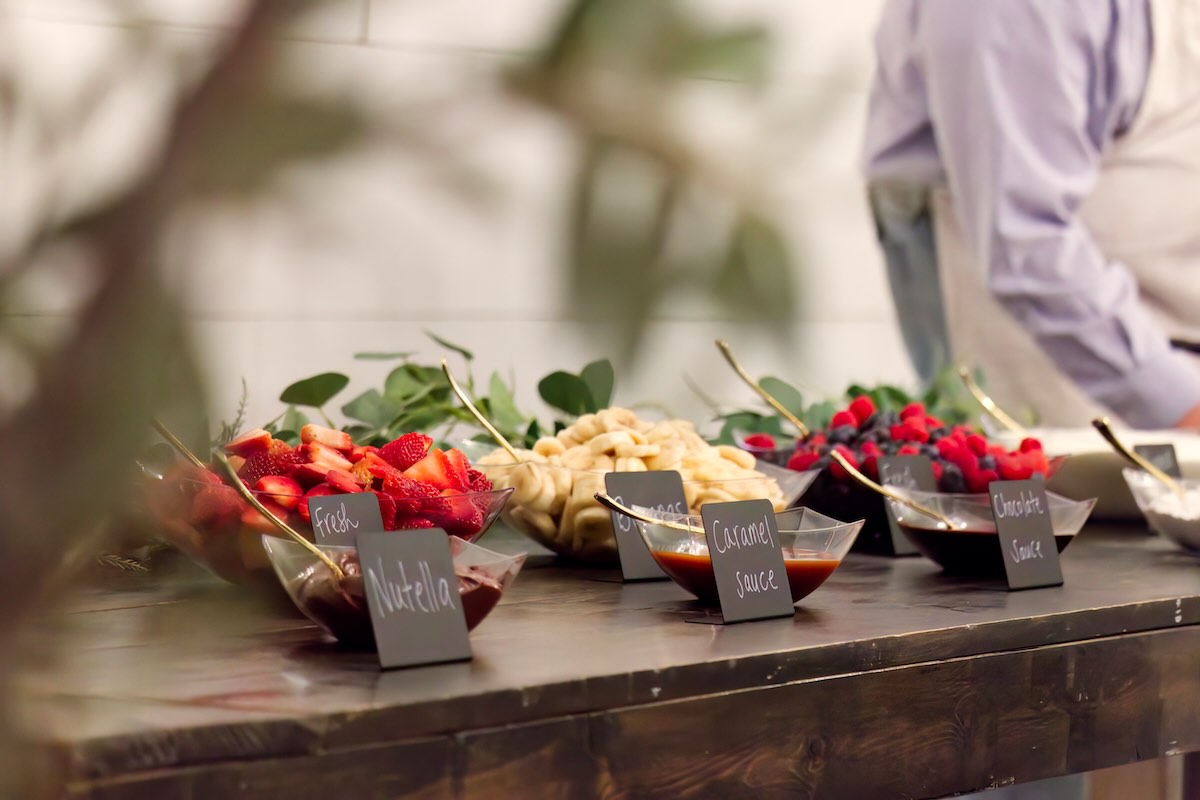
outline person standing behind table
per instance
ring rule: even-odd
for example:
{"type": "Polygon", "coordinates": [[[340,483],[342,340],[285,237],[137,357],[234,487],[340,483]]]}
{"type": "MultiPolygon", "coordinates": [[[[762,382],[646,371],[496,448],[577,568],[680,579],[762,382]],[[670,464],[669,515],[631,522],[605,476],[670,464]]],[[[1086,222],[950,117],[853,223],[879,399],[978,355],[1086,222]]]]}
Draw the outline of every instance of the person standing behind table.
{"type": "Polygon", "coordinates": [[[1137,428],[1200,427],[1200,359],[1173,348],[1169,339],[1200,341],[1200,0],[888,0],[876,35],[877,63],[864,148],[870,198],[905,341],[919,373],[926,379],[952,358],[982,366],[995,400],[1013,411],[1033,407],[1045,425],[1081,426],[1098,413],[1108,413],[1137,428]]]}

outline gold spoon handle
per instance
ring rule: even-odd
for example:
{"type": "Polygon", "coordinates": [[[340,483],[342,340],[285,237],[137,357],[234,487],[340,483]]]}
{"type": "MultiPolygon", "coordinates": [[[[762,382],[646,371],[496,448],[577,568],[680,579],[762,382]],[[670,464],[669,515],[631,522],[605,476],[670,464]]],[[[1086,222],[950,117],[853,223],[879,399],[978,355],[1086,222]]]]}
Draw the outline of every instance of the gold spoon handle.
{"type": "Polygon", "coordinates": [[[1183,487],[1173,478],[1119,440],[1112,429],[1110,420],[1106,417],[1099,417],[1092,421],[1093,426],[1115,451],[1133,464],[1144,470],[1165,485],[1181,499],[1184,495],[1183,487]]]}
{"type": "Polygon", "coordinates": [[[743,381],[777,412],[791,423],[798,431],[802,437],[807,437],[810,432],[809,428],[794,414],[784,406],[773,396],[752,379],[734,356],[728,343],[723,340],[716,340],[716,345],[726,360],[743,381]]]}
{"type": "Polygon", "coordinates": [[[207,465],[200,460],[184,443],[157,418],[152,418],[151,422],[156,431],[165,439],[170,446],[191,463],[201,469],[208,469],[207,465]]]}
{"type": "Polygon", "coordinates": [[[329,568],[338,582],[344,579],[345,575],[339,566],[328,557],[323,551],[269,511],[253,494],[245,485],[237,475],[233,467],[223,453],[216,453],[215,457],[227,474],[233,487],[244,499],[277,528],[310,551],[329,568]]]}
{"type": "Polygon", "coordinates": [[[491,435],[498,445],[508,452],[514,462],[520,462],[521,460],[512,444],[501,434],[474,404],[464,390],[460,386],[450,370],[447,360],[444,356],[441,360],[442,370],[452,390],[466,408],[486,431],[491,435]]]}
{"type": "Polygon", "coordinates": [[[837,450],[833,450],[830,454],[833,460],[843,467],[856,481],[885,497],[908,507],[924,515],[937,520],[943,525],[952,530],[958,527],[951,520],[941,513],[931,509],[918,502],[872,480],[857,469],[837,450]]]}
{"type": "Polygon", "coordinates": [[[988,414],[1014,433],[1023,437],[1028,436],[1028,431],[1011,416],[1004,411],[991,397],[987,395],[975,381],[966,366],[960,366],[958,370],[959,377],[969,392],[988,414]]]}
{"type": "Polygon", "coordinates": [[[657,519],[641,513],[624,505],[604,492],[596,492],[594,497],[599,503],[610,510],[623,514],[641,522],[701,535],[705,533],[703,529],[684,524],[671,521],[657,519]]]}

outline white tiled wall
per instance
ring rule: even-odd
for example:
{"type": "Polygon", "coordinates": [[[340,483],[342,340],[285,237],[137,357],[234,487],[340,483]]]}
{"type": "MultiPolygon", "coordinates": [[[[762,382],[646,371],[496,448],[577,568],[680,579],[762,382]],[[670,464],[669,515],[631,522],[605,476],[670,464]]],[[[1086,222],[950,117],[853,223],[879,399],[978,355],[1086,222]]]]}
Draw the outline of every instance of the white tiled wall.
{"type": "MultiPolygon", "coordinates": [[[[552,121],[490,92],[491,71],[534,46],[554,20],[562,0],[347,0],[316,11],[288,34],[284,52],[297,84],[354,98],[391,121],[419,119],[435,145],[487,192],[469,197],[449,191],[426,159],[398,145],[403,133],[336,163],[294,171],[282,177],[273,204],[200,212],[176,226],[168,256],[174,281],[185,289],[203,359],[213,372],[219,415],[233,405],[242,376],[250,383],[252,420],[275,415],[277,393],[292,379],[328,369],[349,370],[360,389],[381,380],[387,366],[350,360],[355,351],[417,349],[430,359],[439,353],[420,331],[430,329],[477,350],[480,372],[515,369],[525,403],[535,407],[535,379],[555,368],[574,368],[607,353],[603,338],[571,323],[574,312],[561,301],[564,179],[571,164],[571,139],[552,121]]],[[[833,5],[812,0],[691,0],[715,22],[765,20],[777,41],[773,83],[754,105],[723,106],[721,86],[702,81],[679,112],[703,140],[744,157],[747,173],[758,181],[802,256],[799,280],[806,293],[790,338],[774,341],[760,333],[680,312],[661,315],[637,365],[619,383],[618,400],[663,402],[682,415],[702,419],[705,408],[681,381],[684,373],[703,382],[722,401],[750,403],[711,345],[716,335],[730,339],[753,373],[776,373],[818,390],[835,391],[851,381],[910,382],[911,374],[898,337],[862,194],[857,158],[871,64],[869,35],[883,0],[833,5]]],[[[23,69],[23,84],[65,104],[107,52],[133,31],[105,0],[0,0],[0,40],[23,69]]],[[[152,120],[163,93],[146,72],[126,91],[138,97],[114,120],[81,129],[79,146],[64,167],[84,186],[122,179],[122,153],[136,155],[156,133],[152,120]]],[[[132,0],[119,4],[125,13],[163,28],[170,48],[183,52],[211,45],[242,7],[241,0],[132,0]]],[[[29,293],[21,314],[61,313],[51,288],[29,293]]],[[[3,180],[0,198],[17,221],[28,198],[19,182],[3,180]]],[[[15,177],[23,155],[0,152],[0,170],[15,177]]]]}

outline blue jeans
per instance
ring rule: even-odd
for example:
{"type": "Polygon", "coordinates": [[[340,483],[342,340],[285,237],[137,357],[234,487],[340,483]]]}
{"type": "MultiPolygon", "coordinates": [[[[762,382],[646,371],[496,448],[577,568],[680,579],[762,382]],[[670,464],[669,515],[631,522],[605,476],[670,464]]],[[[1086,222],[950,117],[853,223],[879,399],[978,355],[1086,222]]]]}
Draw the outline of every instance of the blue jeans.
{"type": "Polygon", "coordinates": [[[884,182],[872,184],[867,192],[875,222],[877,237],[885,259],[887,274],[902,336],[914,368],[923,384],[927,385],[950,364],[950,346],[938,268],[936,245],[928,188],[917,184],[884,182]]]}

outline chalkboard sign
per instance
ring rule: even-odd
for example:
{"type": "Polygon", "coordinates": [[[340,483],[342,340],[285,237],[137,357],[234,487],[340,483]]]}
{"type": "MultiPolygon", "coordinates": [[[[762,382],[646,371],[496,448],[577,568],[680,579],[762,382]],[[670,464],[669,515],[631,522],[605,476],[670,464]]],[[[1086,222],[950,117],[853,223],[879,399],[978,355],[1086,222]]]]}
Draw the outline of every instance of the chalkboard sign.
{"type": "Polygon", "coordinates": [[[794,610],[773,507],[769,501],[760,499],[736,502],[705,504],[701,509],[705,532],[717,586],[723,621],[729,623],[794,615],[794,610]]]}
{"type": "Polygon", "coordinates": [[[358,535],[358,550],[362,571],[362,578],[381,667],[390,668],[466,660],[471,658],[470,644],[447,534],[439,528],[398,532],[392,531],[363,532],[358,535]]]}
{"type": "MultiPolygon", "coordinates": [[[[937,491],[937,485],[930,458],[914,454],[904,456],[884,456],[877,459],[880,483],[886,486],[932,492],[937,491]]],[[[917,555],[918,551],[900,528],[890,504],[885,504],[887,511],[893,555],[898,556],[917,555]]]]}
{"type": "MultiPolygon", "coordinates": [[[[611,472],[604,475],[607,494],[626,506],[640,506],[673,513],[686,514],[688,510],[681,475],[675,471],[649,471],[645,472],[611,472]]],[[[626,515],[613,511],[612,519],[624,581],[658,580],[668,578],[654,560],[640,534],[635,521],[626,515]]]]}
{"type": "Polygon", "coordinates": [[[383,525],[378,499],[373,492],[361,492],[312,497],[302,501],[308,503],[311,524],[314,534],[314,541],[320,546],[354,546],[359,533],[370,531],[383,531],[383,525]]]}
{"type": "MultiPolygon", "coordinates": [[[[1013,590],[1062,585],[1063,581],[1059,556],[1052,527],[1044,480],[1022,480],[993,482],[988,486],[1009,588],[1013,590]]],[[[980,535],[962,531],[963,536],[980,535]]]]}
{"type": "Polygon", "coordinates": [[[1148,444],[1136,445],[1133,450],[1169,476],[1176,478],[1183,478],[1182,473],[1174,446],[1169,444],[1148,444]]]}

